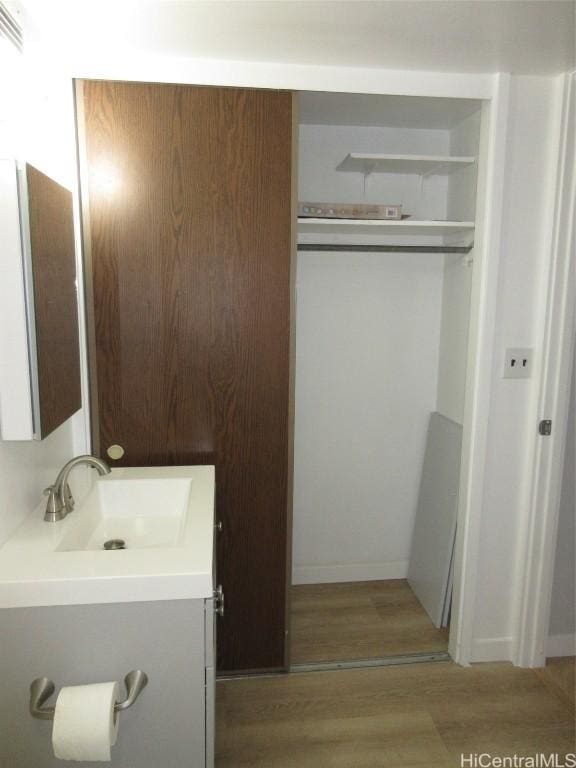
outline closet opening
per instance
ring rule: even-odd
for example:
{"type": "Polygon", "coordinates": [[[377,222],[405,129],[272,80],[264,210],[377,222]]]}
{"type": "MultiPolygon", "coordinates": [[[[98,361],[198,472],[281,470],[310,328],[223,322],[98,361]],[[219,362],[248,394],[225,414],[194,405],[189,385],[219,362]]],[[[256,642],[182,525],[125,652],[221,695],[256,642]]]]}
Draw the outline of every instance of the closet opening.
{"type": "Polygon", "coordinates": [[[292,667],[349,661],[398,659],[418,654],[445,656],[448,645],[468,350],[482,100],[304,92],[299,94],[298,195],[294,377],[294,470],[290,655],[292,667]]]}

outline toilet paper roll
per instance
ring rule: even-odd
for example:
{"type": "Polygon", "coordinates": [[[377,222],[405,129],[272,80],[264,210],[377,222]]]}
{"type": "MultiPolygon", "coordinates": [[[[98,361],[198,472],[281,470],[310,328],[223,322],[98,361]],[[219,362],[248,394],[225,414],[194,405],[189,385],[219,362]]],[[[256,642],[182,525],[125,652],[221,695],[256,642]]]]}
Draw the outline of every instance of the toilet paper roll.
{"type": "Polygon", "coordinates": [[[64,760],[87,761],[111,761],[111,747],[116,743],[119,716],[115,717],[114,708],[120,687],[116,681],[96,684],[64,687],[60,690],[56,701],[52,735],[53,750],[56,757],[64,760]]]}

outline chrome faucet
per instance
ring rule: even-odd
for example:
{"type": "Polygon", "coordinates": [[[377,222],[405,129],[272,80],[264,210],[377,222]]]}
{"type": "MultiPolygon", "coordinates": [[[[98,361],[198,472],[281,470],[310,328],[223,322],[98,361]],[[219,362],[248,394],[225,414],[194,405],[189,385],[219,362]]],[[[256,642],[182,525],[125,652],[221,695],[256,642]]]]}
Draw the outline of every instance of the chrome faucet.
{"type": "Polygon", "coordinates": [[[71,471],[74,467],[83,464],[94,467],[101,476],[111,472],[110,468],[107,463],[96,457],[89,455],[82,455],[72,459],[66,463],[58,475],[54,484],[46,488],[44,492],[48,497],[44,520],[48,522],[55,522],[63,519],[74,509],[74,500],[68,484],[68,478],[71,471]]]}

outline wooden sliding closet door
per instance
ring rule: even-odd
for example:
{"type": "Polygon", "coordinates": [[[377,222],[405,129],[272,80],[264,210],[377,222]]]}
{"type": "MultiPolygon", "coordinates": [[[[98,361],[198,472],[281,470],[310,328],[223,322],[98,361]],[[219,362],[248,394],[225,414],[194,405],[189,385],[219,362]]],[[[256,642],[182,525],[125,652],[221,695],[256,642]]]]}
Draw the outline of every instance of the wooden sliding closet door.
{"type": "Polygon", "coordinates": [[[226,614],[219,622],[219,670],[282,669],[285,664],[288,453],[291,211],[291,93],[241,89],[93,81],[79,83],[79,121],[81,141],[85,146],[84,230],[93,294],[92,368],[95,436],[102,457],[112,445],[122,446],[125,455],[111,465],[215,464],[217,483],[216,513],[224,528],[218,536],[218,577],[226,595],[226,614]]]}

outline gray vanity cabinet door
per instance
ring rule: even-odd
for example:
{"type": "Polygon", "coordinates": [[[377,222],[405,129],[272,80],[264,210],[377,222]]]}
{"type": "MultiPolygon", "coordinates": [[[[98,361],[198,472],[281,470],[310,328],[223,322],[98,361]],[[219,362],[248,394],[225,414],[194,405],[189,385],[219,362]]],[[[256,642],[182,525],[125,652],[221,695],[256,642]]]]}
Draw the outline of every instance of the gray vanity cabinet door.
{"type": "MultiPolygon", "coordinates": [[[[34,719],[28,712],[30,683],[34,678],[46,676],[54,681],[57,693],[62,686],[123,679],[127,671],[140,668],[148,674],[150,682],[132,708],[121,713],[117,744],[112,749],[112,767],[121,768],[203,768],[206,760],[206,728],[205,603],[201,599],[117,604],[11,609],[0,610],[0,678],[2,682],[0,697],[0,765],[12,768],[61,768],[63,762],[54,758],[51,744],[52,722],[34,719]]],[[[75,762],[75,766],[90,768],[95,763],[75,762]]],[[[46,705],[55,704],[53,696],[46,705]]]]}
{"type": "Polygon", "coordinates": [[[206,730],[206,768],[214,768],[215,755],[214,751],[215,741],[215,680],[216,674],[215,670],[216,658],[216,628],[217,624],[215,610],[215,603],[214,599],[205,600],[205,674],[206,730]]]}
{"type": "Polygon", "coordinates": [[[215,758],[215,667],[206,668],[206,768],[214,768],[215,758]]]}

